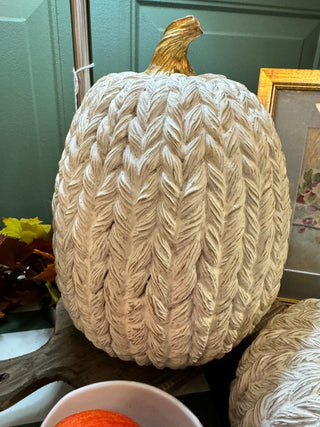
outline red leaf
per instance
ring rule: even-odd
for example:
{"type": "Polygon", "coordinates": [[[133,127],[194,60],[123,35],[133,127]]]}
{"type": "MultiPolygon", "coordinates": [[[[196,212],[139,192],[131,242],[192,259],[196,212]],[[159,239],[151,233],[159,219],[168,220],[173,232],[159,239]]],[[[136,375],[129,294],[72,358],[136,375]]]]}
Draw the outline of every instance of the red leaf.
{"type": "Polygon", "coordinates": [[[14,238],[0,234],[0,264],[4,265],[14,270],[18,262],[22,263],[26,259],[32,254],[32,249],[25,243],[15,238],[14,238]]]}
{"type": "Polygon", "coordinates": [[[6,299],[10,302],[17,305],[21,306],[26,305],[33,303],[38,302],[40,298],[41,289],[37,288],[36,289],[32,289],[21,291],[17,291],[13,297],[7,297],[6,299]]]}
{"type": "Polygon", "coordinates": [[[39,239],[34,239],[29,245],[31,249],[37,249],[43,252],[50,253],[52,254],[53,252],[52,245],[52,241],[50,240],[45,240],[41,238],[37,238],[39,239]]]}
{"type": "Polygon", "coordinates": [[[3,318],[5,315],[4,310],[11,304],[8,302],[4,301],[0,301],[0,318],[3,318]]]}

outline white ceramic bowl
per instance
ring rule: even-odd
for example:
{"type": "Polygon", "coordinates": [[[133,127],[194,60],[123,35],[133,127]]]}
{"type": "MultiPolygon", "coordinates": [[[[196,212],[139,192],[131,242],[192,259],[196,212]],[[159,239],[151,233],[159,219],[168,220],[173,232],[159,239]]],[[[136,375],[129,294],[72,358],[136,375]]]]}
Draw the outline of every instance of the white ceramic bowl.
{"type": "Polygon", "coordinates": [[[177,399],[169,394],[155,387],[138,382],[128,381],[108,381],[93,384],[74,390],[63,397],[51,410],[41,425],[41,427],[53,427],[62,419],[70,415],[84,410],[95,409],[103,409],[116,411],[132,418],[143,427],[202,427],[202,425],[195,415],[182,403],[177,399]]]}

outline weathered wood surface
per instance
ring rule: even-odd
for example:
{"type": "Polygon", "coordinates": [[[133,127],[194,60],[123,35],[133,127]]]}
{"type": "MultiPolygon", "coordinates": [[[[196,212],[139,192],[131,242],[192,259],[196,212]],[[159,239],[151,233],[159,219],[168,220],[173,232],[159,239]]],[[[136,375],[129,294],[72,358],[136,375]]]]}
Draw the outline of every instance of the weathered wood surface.
{"type": "MultiPolygon", "coordinates": [[[[103,351],[96,348],[86,339],[84,335],[73,326],[72,322],[61,301],[58,302],[56,310],[56,323],[55,328],[48,342],[39,349],[28,354],[0,362],[0,411],[8,408],[39,388],[51,382],[61,380],[76,388],[96,382],[111,380],[130,380],[144,382],[158,387],[172,394],[182,386],[186,384],[193,378],[203,372],[204,367],[191,367],[181,370],[157,369],[152,366],[139,366],[134,362],[126,362],[116,358],[111,358],[103,351]]],[[[269,312],[258,326],[256,331],[252,336],[252,340],[258,331],[268,319],[285,309],[285,305],[276,301],[269,312]]]]}
{"type": "Polygon", "coordinates": [[[56,323],[54,331],[48,342],[39,349],[28,354],[0,362],[0,411],[8,408],[39,388],[51,382],[61,380],[76,388],[96,382],[111,380],[134,380],[154,385],[172,394],[173,392],[201,371],[202,367],[193,367],[176,371],[168,369],[159,370],[151,366],[139,366],[134,362],[127,362],[108,356],[105,352],[94,347],[85,337],[82,333],[75,328],[61,301],[58,302],[56,310],[56,323]]]}

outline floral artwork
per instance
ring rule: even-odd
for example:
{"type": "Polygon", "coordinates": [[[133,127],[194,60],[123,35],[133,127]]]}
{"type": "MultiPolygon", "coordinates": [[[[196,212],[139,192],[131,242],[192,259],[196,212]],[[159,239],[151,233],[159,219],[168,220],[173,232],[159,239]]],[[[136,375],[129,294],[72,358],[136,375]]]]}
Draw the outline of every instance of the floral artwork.
{"type": "Polygon", "coordinates": [[[300,233],[304,232],[306,227],[316,229],[320,229],[320,169],[318,170],[308,169],[310,170],[305,171],[302,178],[299,186],[299,190],[296,203],[297,202],[295,214],[295,218],[294,225],[298,226],[301,225],[301,228],[298,229],[300,233]],[[304,215],[308,214],[308,216],[304,215]]]}
{"type": "Polygon", "coordinates": [[[320,273],[320,128],[308,128],[301,176],[295,205],[293,213],[292,231],[289,244],[289,253],[286,268],[298,270],[306,270],[316,273],[320,273]]]}

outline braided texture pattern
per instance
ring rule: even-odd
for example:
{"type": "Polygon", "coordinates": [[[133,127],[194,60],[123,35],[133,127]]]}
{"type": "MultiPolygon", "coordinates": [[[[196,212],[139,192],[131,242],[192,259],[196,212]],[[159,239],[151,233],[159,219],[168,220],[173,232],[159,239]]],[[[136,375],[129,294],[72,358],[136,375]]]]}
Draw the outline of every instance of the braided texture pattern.
{"type": "Polygon", "coordinates": [[[231,386],[229,416],[232,426],[253,427],[266,426],[270,427],[283,426],[320,426],[320,299],[306,299],[292,306],[282,313],[274,317],[260,333],[243,355],[238,367],[236,377],[231,386]]]}
{"type": "Polygon", "coordinates": [[[53,200],[54,233],[57,279],[64,303],[76,326],[97,346],[113,356],[159,367],[181,368],[190,365],[203,364],[216,357],[221,357],[250,333],[271,305],[277,294],[287,251],[287,241],[289,233],[290,203],[284,155],[271,118],[255,96],[242,85],[217,75],[187,76],[180,74],[150,76],[129,72],[109,75],[101,79],[90,89],[73,119],[59,167],[53,200]]]}

